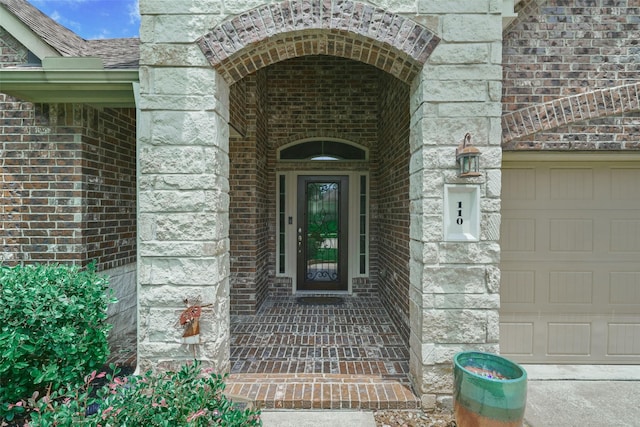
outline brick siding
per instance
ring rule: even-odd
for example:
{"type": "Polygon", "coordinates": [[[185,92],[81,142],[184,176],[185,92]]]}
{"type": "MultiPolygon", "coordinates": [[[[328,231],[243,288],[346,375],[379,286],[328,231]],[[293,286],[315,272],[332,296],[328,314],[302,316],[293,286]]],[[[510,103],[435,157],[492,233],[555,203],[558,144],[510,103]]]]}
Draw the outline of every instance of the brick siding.
{"type": "MultiPolygon", "coordinates": [[[[245,78],[241,87],[231,86],[231,103],[242,109],[247,131],[245,135],[231,137],[230,143],[230,171],[231,314],[253,314],[269,292],[291,292],[290,278],[275,278],[275,267],[276,181],[275,176],[277,148],[305,138],[328,137],[349,140],[371,149],[370,164],[354,166],[361,170],[373,169],[381,156],[386,158],[383,170],[371,174],[370,277],[354,279],[353,293],[367,293],[377,289],[378,247],[384,246],[385,257],[384,266],[391,274],[385,283],[385,294],[396,319],[408,336],[408,228],[409,218],[408,195],[408,135],[409,129],[408,86],[396,79],[383,77],[383,73],[371,66],[346,59],[326,56],[308,56],[278,63],[245,78]],[[382,199],[376,195],[378,182],[385,182],[382,199]],[[382,236],[382,229],[392,231],[382,236]],[[382,217],[383,223],[375,224],[382,217]]],[[[277,165],[278,170],[314,169],[353,170],[353,164],[291,162],[277,165]]]]}
{"type": "Polygon", "coordinates": [[[0,26],[0,68],[19,65],[27,62],[28,54],[28,50],[23,46],[3,28],[0,26]]]}
{"type": "Polygon", "coordinates": [[[637,41],[640,37],[640,5],[635,1],[611,1],[605,0],[568,2],[561,0],[549,0],[540,5],[535,1],[521,2],[518,19],[504,33],[503,54],[504,69],[503,96],[503,143],[506,150],[607,150],[640,149],[638,118],[640,51],[637,41]]]}
{"type": "MultiPolygon", "coordinates": [[[[375,146],[377,139],[377,115],[380,71],[366,64],[346,59],[322,55],[315,55],[293,59],[275,64],[266,69],[268,74],[270,108],[269,113],[269,138],[273,145],[274,160],[277,148],[307,138],[338,138],[356,143],[371,150],[375,146]]],[[[368,170],[374,161],[371,158],[369,164],[331,163],[288,162],[277,165],[279,171],[292,170],[368,170]]],[[[355,278],[351,283],[353,294],[363,294],[372,292],[377,286],[371,278],[374,274],[377,256],[375,244],[371,243],[370,250],[370,277],[355,278]]],[[[375,198],[375,185],[371,184],[370,200],[375,198]]],[[[375,241],[374,231],[370,230],[371,242],[375,241]]],[[[374,211],[373,205],[369,208],[374,211]]]]}
{"type": "Polygon", "coordinates": [[[264,73],[260,72],[246,78],[238,87],[231,87],[231,102],[244,112],[242,119],[247,134],[230,138],[230,229],[231,281],[230,302],[232,314],[253,314],[267,295],[275,274],[275,244],[272,236],[276,228],[270,218],[275,218],[274,195],[272,181],[274,177],[273,171],[267,169],[267,135],[265,103],[266,82],[264,73]]]}
{"type": "Polygon", "coordinates": [[[377,140],[378,71],[365,64],[340,58],[321,55],[298,58],[274,64],[267,69],[268,97],[270,103],[268,123],[269,137],[274,149],[295,141],[311,137],[335,137],[351,141],[366,147],[372,147],[377,140]]]}
{"type": "Polygon", "coordinates": [[[135,112],[131,110],[98,110],[87,106],[64,104],[34,104],[20,102],[1,94],[0,99],[2,158],[3,258],[6,263],[29,262],[71,262],[83,265],[94,259],[102,270],[135,262],[135,232],[136,228],[135,189],[135,112]]]}
{"type": "Polygon", "coordinates": [[[104,270],[136,262],[136,162],[135,109],[107,109],[101,110],[85,107],[85,116],[91,124],[83,136],[83,163],[82,172],[83,186],[86,192],[86,210],[83,226],[87,260],[97,260],[104,270]]]}
{"type": "Polygon", "coordinates": [[[378,230],[377,245],[379,249],[378,265],[379,275],[377,280],[381,300],[390,314],[401,335],[408,345],[410,327],[409,322],[409,224],[410,220],[409,191],[409,89],[406,84],[388,75],[382,75],[380,87],[380,101],[379,140],[376,149],[377,166],[375,176],[378,189],[377,214],[373,220],[378,230]]]}
{"type": "MultiPolygon", "coordinates": [[[[9,265],[21,262],[66,262],[84,265],[96,259],[100,271],[136,262],[136,199],[135,110],[99,108],[76,104],[35,104],[19,100],[0,93],[0,153],[2,193],[0,198],[2,247],[0,260],[9,265]]],[[[27,60],[27,49],[0,27],[0,68],[24,64],[27,60]]]]}

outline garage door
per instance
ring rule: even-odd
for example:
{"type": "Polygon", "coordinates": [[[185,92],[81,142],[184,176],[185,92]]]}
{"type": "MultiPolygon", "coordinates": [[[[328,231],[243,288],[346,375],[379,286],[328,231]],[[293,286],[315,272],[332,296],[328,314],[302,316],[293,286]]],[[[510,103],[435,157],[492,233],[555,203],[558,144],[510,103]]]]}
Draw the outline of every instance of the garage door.
{"type": "Polygon", "coordinates": [[[524,363],[640,363],[640,162],[504,162],[502,183],[503,201],[501,237],[502,255],[500,341],[502,354],[524,363]]]}

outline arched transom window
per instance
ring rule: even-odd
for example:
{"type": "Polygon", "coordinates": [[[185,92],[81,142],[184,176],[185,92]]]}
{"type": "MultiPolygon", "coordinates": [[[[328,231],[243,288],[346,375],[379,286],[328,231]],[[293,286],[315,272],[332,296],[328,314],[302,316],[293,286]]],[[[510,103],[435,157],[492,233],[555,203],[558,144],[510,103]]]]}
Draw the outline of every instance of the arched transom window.
{"type": "Polygon", "coordinates": [[[332,140],[308,140],[294,143],[280,149],[279,154],[279,160],[307,160],[320,161],[361,160],[367,160],[367,151],[363,148],[351,143],[332,140]]]}

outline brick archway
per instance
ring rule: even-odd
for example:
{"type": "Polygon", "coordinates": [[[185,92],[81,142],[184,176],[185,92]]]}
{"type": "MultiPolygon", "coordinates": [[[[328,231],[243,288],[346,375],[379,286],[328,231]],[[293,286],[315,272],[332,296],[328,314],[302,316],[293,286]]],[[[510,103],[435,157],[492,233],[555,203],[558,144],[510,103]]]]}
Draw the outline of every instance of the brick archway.
{"type": "Polygon", "coordinates": [[[624,85],[587,92],[557,99],[528,107],[504,114],[502,118],[502,147],[508,147],[512,141],[543,131],[557,128],[569,124],[586,120],[596,119],[640,110],[640,82],[627,85],[624,85]]]}
{"type": "Polygon", "coordinates": [[[372,65],[407,83],[411,82],[419,72],[440,39],[424,26],[410,19],[364,3],[353,1],[325,1],[315,0],[307,2],[284,2],[261,6],[233,18],[218,25],[197,41],[211,65],[231,84],[256,71],[271,64],[294,57],[323,54],[352,59],[372,65]]]}

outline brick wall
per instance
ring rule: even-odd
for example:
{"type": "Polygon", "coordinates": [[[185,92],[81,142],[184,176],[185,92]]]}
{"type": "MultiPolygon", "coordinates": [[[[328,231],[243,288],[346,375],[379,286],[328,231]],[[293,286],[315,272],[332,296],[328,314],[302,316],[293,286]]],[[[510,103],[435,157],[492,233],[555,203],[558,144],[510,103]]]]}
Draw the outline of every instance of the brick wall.
{"type": "Polygon", "coordinates": [[[269,103],[268,94],[268,84],[266,72],[260,70],[256,75],[256,133],[256,177],[257,215],[256,240],[258,251],[256,258],[256,301],[258,308],[268,295],[275,276],[275,220],[276,216],[275,203],[275,178],[274,167],[275,154],[269,148],[267,116],[267,107],[269,103]]]}
{"type": "Polygon", "coordinates": [[[377,186],[377,216],[373,219],[378,228],[377,244],[379,248],[378,265],[379,272],[378,285],[381,299],[407,343],[409,336],[409,220],[409,139],[409,89],[406,84],[388,75],[382,75],[380,86],[380,102],[379,139],[376,151],[377,166],[375,176],[375,182],[377,186]]]}
{"type": "Polygon", "coordinates": [[[14,264],[20,262],[83,262],[83,243],[81,225],[83,220],[81,143],[74,140],[75,129],[68,127],[53,130],[48,126],[49,106],[22,103],[5,96],[0,109],[4,119],[0,134],[2,140],[3,220],[3,258],[5,263],[14,264]]]}
{"type": "MultiPolygon", "coordinates": [[[[321,55],[311,55],[277,63],[266,69],[269,94],[268,128],[274,162],[277,148],[302,139],[327,137],[348,140],[373,149],[377,141],[377,125],[379,82],[380,71],[366,64],[341,58],[321,55]]],[[[372,157],[369,164],[329,163],[295,162],[277,165],[279,170],[355,170],[368,170],[375,161],[372,157]]],[[[370,277],[357,278],[352,281],[352,291],[356,294],[371,293],[375,288],[376,255],[375,236],[375,226],[370,231],[370,277]]],[[[375,185],[371,184],[370,201],[375,198],[375,185]]],[[[275,224],[275,210],[271,224],[275,224]]],[[[275,195],[275,185],[270,191],[275,195]]],[[[373,203],[370,211],[376,211],[373,203]]],[[[269,184],[275,184],[275,177],[269,184]]]]}
{"type": "Polygon", "coordinates": [[[101,110],[84,107],[83,115],[87,126],[83,133],[83,148],[82,171],[83,186],[85,190],[86,210],[83,223],[83,236],[88,260],[96,259],[104,270],[136,262],[136,162],[135,109],[107,109],[101,110]]]}
{"type": "MultiPolygon", "coordinates": [[[[231,103],[242,110],[247,131],[245,135],[232,137],[230,143],[230,230],[231,252],[231,313],[236,314],[251,314],[271,291],[290,292],[290,280],[275,280],[276,181],[275,176],[277,147],[309,137],[334,137],[352,141],[373,149],[378,142],[378,110],[382,105],[379,100],[380,71],[368,65],[345,59],[325,56],[309,56],[280,62],[243,79],[241,87],[231,86],[231,103]],[[275,283],[284,283],[285,290],[275,283]]],[[[299,169],[327,169],[352,170],[354,165],[318,163],[296,163],[278,164],[278,170],[299,169]]],[[[371,226],[370,269],[373,277],[377,270],[376,226],[371,226]]],[[[369,292],[376,287],[369,278],[360,278],[354,282],[353,288],[356,293],[369,292]]],[[[376,186],[371,182],[371,213],[377,212],[375,197],[376,186]]],[[[404,171],[405,186],[409,184],[406,164],[404,171]]],[[[408,205],[401,207],[408,222],[408,205]]],[[[368,170],[369,165],[357,165],[360,170],[368,170]]],[[[401,269],[408,274],[406,259],[401,269]]],[[[402,115],[404,120],[408,130],[408,116],[402,115]]],[[[403,92],[406,103],[408,94],[406,87],[403,92]]],[[[408,302],[404,301],[401,311],[405,311],[408,302]]],[[[375,164],[375,149],[370,164],[375,164]]],[[[396,131],[395,127],[386,137],[396,131]]],[[[398,236],[397,243],[404,237],[398,236]]]]}
{"type": "MultiPolygon", "coordinates": [[[[69,262],[84,265],[95,259],[100,270],[106,270],[136,262],[136,157],[135,153],[136,127],[134,109],[103,109],[83,105],[61,104],[32,104],[0,93],[0,152],[2,193],[0,201],[1,210],[2,250],[0,259],[7,264],[22,262],[69,262]]],[[[0,68],[24,64],[27,60],[27,49],[0,27],[0,68]]]]}
{"type": "Polygon", "coordinates": [[[0,68],[2,67],[13,66],[26,63],[28,55],[28,50],[23,46],[3,28],[0,26],[0,68]]]}
{"type": "Polygon", "coordinates": [[[309,137],[337,137],[355,142],[367,147],[372,147],[377,140],[377,126],[378,70],[366,64],[335,57],[317,55],[293,59],[274,64],[267,69],[268,98],[269,102],[268,123],[269,139],[275,149],[287,143],[309,137]]]}
{"type": "Polygon", "coordinates": [[[503,55],[503,112],[508,113],[519,112],[508,116],[509,124],[502,127],[511,129],[516,138],[509,137],[504,149],[600,150],[640,149],[637,104],[637,88],[625,86],[638,82],[640,67],[640,4],[632,0],[611,1],[607,0],[569,2],[561,0],[549,0],[540,5],[535,1],[521,2],[519,17],[504,34],[503,55]],[[558,100],[557,106],[535,107],[558,100]],[[628,99],[637,106],[628,108],[623,102],[628,99]],[[617,105],[616,98],[621,100],[621,105],[617,105]],[[530,130],[517,130],[519,126],[530,130]]]}
{"type": "Polygon", "coordinates": [[[275,250],[273,239],[274,227],[269,218],[275,215],[273,194],[268,191],[272,188],[273,172],[267,170],[267,142],[265,116],[266,88],[265,73],[259,72],[248,77],[232,87],[230,100],[232,104],[241,109],[245,135],[232,137],[230,141],[230,209],[231,301],[231,314],[253,314],[269,292],[269,283],[273,283],[275,258],[273,254],[275,250]]]}
{"type": "Polygon", "coordinates": [[[103,270],[135,262],[135,110],[99,110],[87,106],[64,104],[37,104],[23,103],[3,95],[0,99],[0,112],[2,119],[0,138],[2,142],[3,224],[3,257],[6,262],[72,262],[84,265],[92,260],[97,260],[99,269],[103,270]]]}
{"type": "MultiPolygon", "coordinates": [[[[111,345],[136,332],[136,200],[135,109],[102,109],[81,105],[59,104],[35,104],[22,101],[0,93],[0,164],[2,168],[0,179],[0,262],[8,265],[37,262],[71,263],[83,265],[96,259],[98,269],[110,276],[110,285],[119,302],[109,307],[108,322],[114,326],[108,337],[111,345]]],[[[0,67],[20,65],[28,61],[27,50],[0,27],[0,67]]]]}
{"type": "Polygon", "coordinates": [[[240,105],[244,113],[244,119],[249,125],[244,136],[231,136],[229,146],[230,170],[229,176],[230,190],[229,226],[230,246],[230,306],[231,314],[252,314],[256,308],[256,265],[257,245],[256,226],[257,216],[256,177],[256,168],[255,103],[256,79],[255,75],[247,77],[243,83],[243,90],[231,89],[230,104],[240,105]]]}
{"type": "Polygon", "coordinates": [[[232,128],[241,135],[245,135],[247,131],[247,113],[246,109],[247,103],[247,95],[246,80],[241,80],[230,87],[230,95],[229,100],[230,104],[229,113],[229,123],[232,128]]]}

